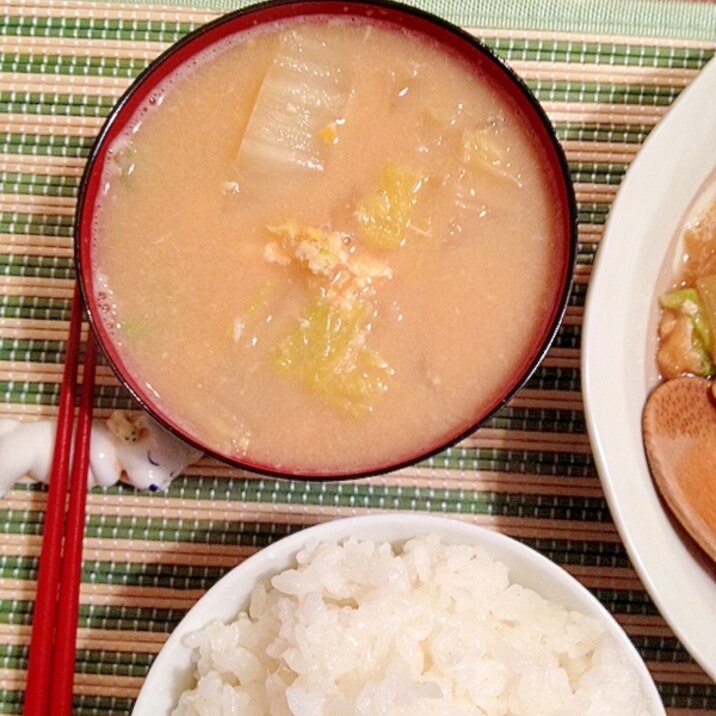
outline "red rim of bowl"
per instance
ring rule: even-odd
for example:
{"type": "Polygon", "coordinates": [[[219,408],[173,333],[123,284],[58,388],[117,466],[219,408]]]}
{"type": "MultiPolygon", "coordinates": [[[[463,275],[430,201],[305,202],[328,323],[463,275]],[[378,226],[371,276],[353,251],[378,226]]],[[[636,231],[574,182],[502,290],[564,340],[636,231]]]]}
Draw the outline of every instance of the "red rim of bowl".
{"type": "Polygon", "coordinates": [[[137,402],[161,424],[178,437],[213,457],[230,465],[272,477],[323,480],[353,479],[381,474],[423,461],[462,440],[492,417],[527,382],[546,354],[555,338],[567,305],[576,256],[577,234],[577,209],[567,161],[546,113],[522,79],[484,44],[462,29],[432,14],[388,0],[271,0],[226,14],[188,34],[155,59],[134,81],[112,109],[92,146],[80,184],[74,225],[76,269],[90,324],[115,374],[137,402]],[[189,434],[166,415],[141,386],[141,380],[128,371],[105,326],[95,299],[91,248],[93,219],[108,149],[155,88],[188,60],[223,39],[268,23],[304,17],[329,15],[377,20],[427,37],[466,59],[474,66],[486,70],[513,102],[538,137],[545,156],[549,160],[553,181],[561,202],[560,229],[563,235],[561,263],[553,276],[556,287],[552,306],[534,340],[534,350],[528,351],[520,368],[499,398],[484,407],[468,425],[455,426],[454,434],[427,448],[418,447],[410,457],[352,472],[328,473],[277,468],[220,452],[203,442],[199,436],[189,434]]]}

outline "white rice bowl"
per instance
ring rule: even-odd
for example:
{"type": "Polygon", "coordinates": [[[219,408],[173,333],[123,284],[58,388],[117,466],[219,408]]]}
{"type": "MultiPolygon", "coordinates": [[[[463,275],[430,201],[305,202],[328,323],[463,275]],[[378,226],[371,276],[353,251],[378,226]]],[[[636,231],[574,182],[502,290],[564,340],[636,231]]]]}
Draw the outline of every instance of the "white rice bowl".
{"type": "Polygon", "coordinates": [[[390,515],[341,520],[302,531],[265,549],[229,573],[191,610],[154,663],[133,714],[277,716],[418,716],[431,714],[449,716],[645,716],[665,713],[648,671],[623,631],[594,597],[566,572],[529,548],[504,536],[455,521],[420,515],[390,515]]]}

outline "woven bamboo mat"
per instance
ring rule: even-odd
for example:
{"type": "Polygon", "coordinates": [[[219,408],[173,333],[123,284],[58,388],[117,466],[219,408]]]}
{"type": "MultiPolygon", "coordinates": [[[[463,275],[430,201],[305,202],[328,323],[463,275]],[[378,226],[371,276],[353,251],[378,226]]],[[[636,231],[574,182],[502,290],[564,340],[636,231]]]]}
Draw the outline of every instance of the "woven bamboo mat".
{"type": "MultiPolygon", "coordinates": [[[[304,526],[349,515],[403,510],[446,514],[515,536],[564,566],[596,594],[628,632],[652,671],[670,715],[716,713],[716,687],[679,644],[641,585],[610,518],[586,436],[579,383],[579,343],[585,293],[606,216],[625,171],[656,122],[712,56],[716,45],[716,15],[701,6],[670,3],[604,3],[598,32],[594,3],[556,0],[543,6],[488,2],[476,7],[438,3],[434,10],[473,29],[526,79],[548,112],[567,153],[579,203],[579,249],[575,283],[568,310],[554,347],[526,387],[484,428],[459,445],[418,466],[378,478],[340,483],[285,482],[254,476],[204,459],[175,481],[167,495],[140,494],[125,486],[93,491],[89,497],[74,714],[129,713],[150,663],[171,631],[194,601],[231,567],[269,543],[304,526]]],[[[5,1],[0,31],[0,416],[33,419],[55,413],[73,281],[71,225],[77,188],[85,157],[106,113],[129,82],[162,48],[215,15],[223,0],[204,10],[139,4],[5,1]]],[[[29,633],[46,489],[23,479],[0,502],[0,713],[21,712],[29,633]]],[[[106,366],[100,366],[96,394],[97,415],[132,405],[106,366]]]]}

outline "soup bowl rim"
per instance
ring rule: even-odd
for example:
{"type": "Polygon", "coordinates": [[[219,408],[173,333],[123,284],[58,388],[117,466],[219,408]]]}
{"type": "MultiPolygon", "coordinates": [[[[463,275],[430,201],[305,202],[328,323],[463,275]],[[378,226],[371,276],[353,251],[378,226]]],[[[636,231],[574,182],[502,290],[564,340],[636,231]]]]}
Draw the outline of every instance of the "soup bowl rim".
{"type": "Polygon", "coordinates": [[[166,49],[141,72],[117,101],[106,118],[90,150],[79,186],[74,225],[74,262],[89,324],[114,374],[136,402],[170,432],[199,450],[226,464],[270,477],[321,480],[355,479],[383,474],[424,461],[461,441],[483,425],[511,400],[535,372],[553,343],[565,313],[570,294],[577,250],[577,204],[566,157],[546,112],[521,77],[498,55],[482,41],[457,25],[431,13],[391,0],[267,0],[224,14],[192,31],[166,49]],[[254,24],[227,31],[226,36],[249,31],[256,25],[314,15],[336,17],[355,16],[386,21],[412,31],[436,31],[445,42],[449,41],[459,47],[461,56],[471,53],[485,61],[495,79],[522,103],[521,110],[529,112],[529,126],[541,132],[540,144],[548,155],[558,187],[562,219],[559,227],[563,235],[557,290],[550,294],[550,316],[520,366],[499,396],[476,411],[473,419],[454,428],[449,435],[426,447],[418,446],[407,455],[364,468],[327,472],[296,467],[280,467],[224,452],[182,427],[162,409],[163,400],[155,401],[141,385],[141,375],[134,376],[122,361],[122,351],[114,345],[104,323],[94,290],[94,273],[91,259],[92,223],[98,192],[91,193],[89,187],[97,184],[110,145],[127,126],[137,109],[165,79],[192,57],[225,38],[221,36],[203,46],[202,41],[212,34],[263,14],[265,19],[253,20],[254,24]],[[269,17],[276,11],[279,17],[269,17]]]}

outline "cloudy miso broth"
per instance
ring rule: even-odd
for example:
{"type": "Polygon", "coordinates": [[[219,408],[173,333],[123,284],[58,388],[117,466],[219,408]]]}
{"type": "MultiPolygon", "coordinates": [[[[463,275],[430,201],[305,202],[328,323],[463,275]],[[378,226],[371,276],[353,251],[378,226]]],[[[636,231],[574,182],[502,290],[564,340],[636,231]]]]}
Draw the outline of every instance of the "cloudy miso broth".
{"type": "Polygon", "coordinates": [[[514,105],[464,61],[423,38],[366,20],[319,20],[281,24],[224,42],[170,78],[138,113],[130,128],[110,148],[93,235],[96,292],[118,354],[170,420],[213,451],[277,470],[324,474],[365,472],[405,460],[458,435],[498,399],[533,353],[554,313],[553,273],[559,274],[563,239],[552,170],[514,105]]]}

